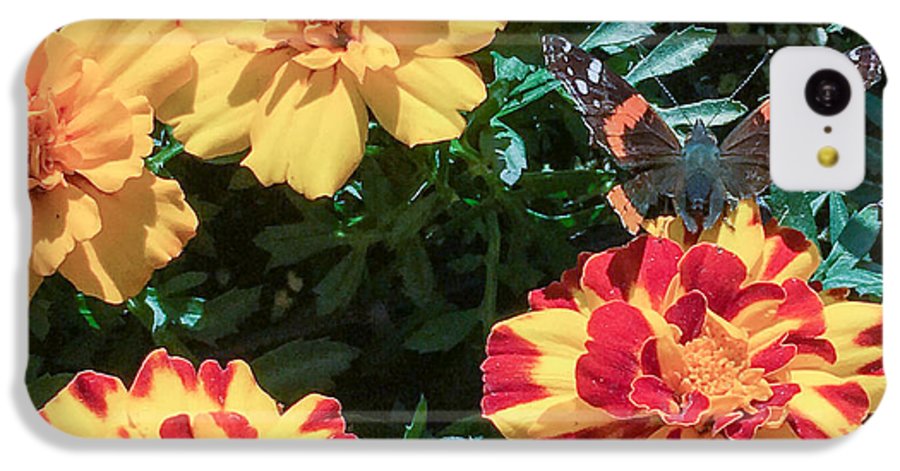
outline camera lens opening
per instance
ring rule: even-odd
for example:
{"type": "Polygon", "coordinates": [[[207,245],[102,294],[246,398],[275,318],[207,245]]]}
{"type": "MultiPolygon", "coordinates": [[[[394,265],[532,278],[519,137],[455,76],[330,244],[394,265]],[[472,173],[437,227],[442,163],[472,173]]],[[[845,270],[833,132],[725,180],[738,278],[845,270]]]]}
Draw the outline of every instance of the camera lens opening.
{"type": "Polygon", "coordinates": [[[818,71],[811,76],[807,82],[805,90],[806,101],[812,110],[821,115],[832,116],[840,113],[849,105],[851,98],[851,90],[850,83],[844,75],[832,69],[824,69],[818,71]]]}

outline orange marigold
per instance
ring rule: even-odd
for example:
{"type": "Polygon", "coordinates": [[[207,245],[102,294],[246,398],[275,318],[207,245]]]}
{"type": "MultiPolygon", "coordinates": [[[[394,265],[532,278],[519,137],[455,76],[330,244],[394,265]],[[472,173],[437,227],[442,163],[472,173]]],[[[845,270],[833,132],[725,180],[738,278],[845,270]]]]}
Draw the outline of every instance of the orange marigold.
{"type": "Polygon", "coordinates": [[[502,22],[254,21],[246,22],[189,22],[185,25],[202,39],[192,53],[197,69],[196,79],[171,98],[160,112],[161,119],[174,126],[175,135],[189,152],[206,159],[251,149],[243,162],[265,186],[287,182],[292,188],[310,198],[332,194],[343,185],[357,167],[365,151],[370,109],[381,125],[396,138],[409,146],[458,138],[466,124],[459,111],[471,111],[486,98],[486,89],[476,65],[462,57],[489,44],[502,22]]]}
{"type": "Polygon", "coordinates": [[[30,287],[32,295],[44,278],[58,271],[81,291],[116,304],[139,292],[154,271],[171,261],[194,234],[198,223],[177,182],[158,178],[144,168],[143,157],[152,152],[153,111],[173,90],[188,81],[191,73],[189,51],[194,42],[192,36],[172,22],[91,21],[71,25],[49,35],[34,52],[27,69],[29,148],[29,194],[33,209],[33,227],[30,287]]]}

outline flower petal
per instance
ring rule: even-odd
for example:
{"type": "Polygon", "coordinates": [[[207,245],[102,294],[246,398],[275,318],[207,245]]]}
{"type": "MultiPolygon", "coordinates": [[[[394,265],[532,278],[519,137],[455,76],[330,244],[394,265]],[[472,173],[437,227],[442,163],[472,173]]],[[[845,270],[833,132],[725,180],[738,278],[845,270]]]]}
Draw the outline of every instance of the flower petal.
{"type": "Polygon", "coordinates": [[[532,310],[537,310],[555,308],[564,308],[579,311],[579,303],[585,304],[581,290],[580,282],[584,266],[593,254],[586,252],[578,254],[576,267],[563,272],[560,281],[552,283],[545,288],[533,290],[528,294],[529,305],[532,310]]]}
{"type": "Polygon", "coordinates": [[[577,397],[575,381],[575,363],[584,352],[587,339],[587,318],[579,312],[565,309],[547,309],[517,316],[494,326],[486,344],[487,358],[481,366],[484,376],[484,397],[481,404],[484,415],[507,437],[554,437],[606,424],[611,420],[608,416],[584,403],[577,397]]]}
{"type": "Polygon", "coordinates": [[[58,270],[81,291],[111,303],[120,303],[139,292],[151,277],[152,271],[165,265],[182,251],[183,247],[195,234],[198,221],[193,211],[187,204],[177,182],[160,178],[145,170],[141,177],[130,179],[120,191],[110,195],[93,190],[89,185],[80,185],[96,201],[104,228],[94,237],[78,244],[58,270]]]}
{"type": "Polygon", "coordinates": [[[414,52],[420,55],[435,57],[449,57],[465,55],[476,51],[488,45],[493,39],[497,30],[503,30],[505,22],[487,21],[418,21],[412,22],[372,21],[364,24],[378,32],[400,50],[414,52]]]}
{"type": "Polygon", "coordinates": [[[127,404],[127,412],[130,420],[143,437],[159,437],[160,428],[166,418],[183,413],[193,416],[194,414],[215,409],[215,404],[205,395],[199,393],[197,376],[193,365],[186,359],[168,355],[165,349],[160,348],[150,353],[145,359],[137,373],[129,391],[129,400],[127,404]]]}
{"type": "Polygon", "coordinates": [[[622,248],[608,250],[589,258],[584,267],[581,283],[590,300],[589,307],[596,308],[604,302],[614,300],[625,300],[633,305],[659,311],[671,279],[677,271],[678,261],[682,254],[680,247],[669,240],[652,237],[639,237],[622,248]]]}
{"type": "Polygon", "coordinates": [[[341,403],[335,399],[317,394],[308,394],[288,409],[274,428],[266,434],[266,438],[356,438],[356,436],[346,432],[346,424],[341,412],[341,403]]]}
{"type": "Polygon", "coordinates": [[[77,43],[84,56],[95,60],[103,69],[106,80],[104,85],[115,89],[122,97],[145,96],[154,107],[158,107],[166,98],[190,79],[191,73],[190,49],[195,45],[195,38],[174,21],[93,20],[71,24],[63,28],[60,33],[77,43]]]}
{"type": "Polygon", "coordinates": [[[272,81],[273,74],[289,59],[288,53],[277,51],[254,54],[229,43],[222,37],[198,45],[190,52],[196,64],[196,72],[191,82],[179,90],[166,101],[158,112],[160,120],[173,126],[174,136],[184,143],[186,151],[203,158],[211,158],[241,151],[250,146],[250,127],[259,107],[258,101],[272,81]]]}
{"type": "Polygon", "coordinates": [[[124,386],[118,378],[90,371],[85,371],[78,374],[40,410],[41,416],[49,423],[59,430],[80,437],[108,438],[117,437],[128,437],[130,428],[124,405],[127,400],[127,394],[124,386]]]}
{"type": "Polygon", "coordinates": [[[746,278],[746,269],[740,258],[732,253],[711,244],[704,243],[694,246],[688,250],[681,259],[678,265],[678,272],[680,276],[680,282],[686,291],[697,290],[705,295],[710,309],[718,314],[727,312],[732,302],[738,295],[740,287],[746,278]]]}
{"type": "Polygon", "coordinates": [[[274,85],[268,90],[261,101],[265,106],[261,107],[251,126],[252,151],[242,163],[251,169],[264,186],[287,182],[292,188],[310,198],[331,195],[343,185],[358,165],[363,155],[367,131],[368,117],[365,106],[346,71],[342,68],[319,71],[311,74],[300,66],[290,63],[276,76],[274,85]]]}
{"type": "Polygon", "coordinates": [[[207,360],[200,365],[197,375],[200,385],[199,390],[206,394],[210,402],[222,410],[237,413],[253,424],[254,428],[263,432],[276,425],[279,419],[279,411],[277,403],[266,393],[259,386],[248,364],[241,360],[234,360],[228,363],[226,368],[222,369],[216,360],[207,360]]]}
{"type": "Polygon", "coordinates": [[[666,321],[679,327],[681,335],[677,342],[684,344],[696,338],[702,331],[707,315],[707,304],[705,296],[700,291],[691,291],[690,293],[678,299],[676,303],[670,306],[666,311],[664,315],[666,321]]]}
{"type": "Polygon", "coordinates": [[[766,237],[763,247],[762,254],[756,265],[750,270],[751,279],[781,283],[790,278],[808,279],[816,270],[820,262],[820,257],[817,247],[800,232],[790,228],[779,226],[772,219],[766,227],[766,237]]]}
{"type": "Polygon", "coordinates": [[[48,276],[54,273],[75,248],[76,244],[94,237],[101,229],[100,211],[96,202],[88,195],[73,185],[59,185],[49,191],[34,190],[29,192],[32,208],[32,247],[31,268],[38,276],[48,276]]]}
{"type": "Polygon", "coordinates": [[[789,412],[787,420],[796,434],[802,438],[830,438],[847,434],[859,426],[869,411],[870,402],[865,390],[857,382],[844,380],[828,373],[817,371],[794,371],[791,376],[791,381],[799,385],[801,389],[800,393],[793,397],[787,405],[789,412]]]}
{"type": "Polygon", "coordinates": [[[628,399],[632,383],[641,373],[641,363],[642,351],[647,340],[656,337],[666,338],[672,332],[663,318],[655,313],[645,312],[621,301],[612,301],[595,310],[587,325],[587,332],[591,339],[586,342],[587,352],[578,359],[575,370],[576,385],[579,396],[591,405],[603,409],[615,418],[630,418],[640,414],[641,410],[628,399]]]}
{"type": "Polygon", "coordinates": [[[486,88],[476,67],[464,60],[452,58],[425,58],[420,57],[405,60],[398,67],[367,71],[361,89],[367,103],[382,126],[396,138],[410,146],[443,141],[459,137],[465,126],[465,121],[459,112],[472,110],[486,98],[486,88]]]}
{"type": "Polygon", "coordinates": [[[230,411],[210,411],[212,412],[201,413],[194,416],[191,426],[192,432],[192,438],[218,438],[241,439],[252,439],[259,438],[259,432],[246,417],[238,413],[230,411]]]}

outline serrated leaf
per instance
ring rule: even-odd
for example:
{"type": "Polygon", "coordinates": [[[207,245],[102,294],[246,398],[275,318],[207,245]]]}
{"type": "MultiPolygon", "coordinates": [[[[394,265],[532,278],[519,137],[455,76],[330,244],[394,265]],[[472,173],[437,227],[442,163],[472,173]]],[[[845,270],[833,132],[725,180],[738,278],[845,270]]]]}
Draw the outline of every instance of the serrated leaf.
{"type": "Polygon", "coordinates": [[[812,208],[812,201],[820,194],[813,192],[786,192],[772,185],[768,199],[768,204],[779,224],[799,230],[810,240],[817,243],[818,230],[812,208]]]}
{"type": "Polygon", "coordinates": [[[741,118],[748,112],[748,108],[742,103],[734,100],[724,99],[709,99],[672,108],[663,108],[658,110],[659,115],[670,127],[685,126],[691,126],[698,119],[704,122],[708,127],[725,125],[741,118]]]}
{"type": "Polygon", "coordinates": [[[360,284],[365,270],[366,248],[362,247],[353,247],[355,248],[337,264],[336,264],[313,290],[317,294],[316,307],[318,315],[327,315],[346,305],[353,299],[360,284]]]}
{"type": "Polygon", "coordinates": [[[409,336],[404,344],[406,348],[422,353],[430,353],[449,350],[461,342],[479,321],[479,310],[474,310],[461,311],[445,313],[430,319],[419,329],[409,336]]]}
{"type": "Polygon", "coordinates": [[[715,30],[693,26],[689,27],[671,34],[662,41],[629,71],[625,78],[631,85],[635,86],[648,78],[664,76],[693,65],[696,60],[706,54],[717,36],[715,30]]]}
{"type": "Polygon", "coordinates": [[[208,300],[205,304],[203,314],[191,330],[194,338],[213,346],[218,339],[238,331],[238,326],[259,308],[259,299],[262,287],[258,286],[251,288],[234,288],[215,298],[208,300]]]}
{"type": "Polygon", "coordinates": [[[877,205],[869,205],[851,216],[843,227],[834,246],[823,264],[827,273],[826,278],[836,275],[838,271],[847,270],[854,267],[867,255],[876,242],[881,229],[880,212],[877,205]]]}
{"type": "Polygon", "coordinates": [[[417,405],[412,419],[410,423],[406,425],[404,430],[403,439],[418,439],[423,438],[426,430],[427,418],[427,409],[428,405],[425,396],[421,395],[417,405]]]}
{"type": "Polygon", "coordinates": [[[252,368],[263,388],[285,404],[291,404],[308,393],[315,392],[329,392],[334,386],[334,378],[348,369],[353,361],[359,354],[359,350],[347,344],[326,339],[296,340],[282,345],[255,359],[252,363],[252,368]]]}
{"type": "Polygon", "coordinates": [[[507,58],[496,52],[492,51],[490,54],[493,60],[495,80],[516,81],[523,81],[527,75],[533,72],[534,67],[522,61],[518,57],[514,56],[507,58]]]}
{"type": "Polygon", "coordinates": [[[652,28],[652,23],[626,22],[604,22],[597,26],[580,45],[582,49],[589,51],[599,47],[608,54],[616,54],[628,47],[641,41],[646,38],[654,35],[655,33],[652,28]]]}
{"type": "Polygon", "coordinates": [[[270,253],[271,257],[267,265],[267,270],[274,268],[296,264],[311,256],[323,251],[343,245],[349,242],[343,234],[331,226],[314,220],[301,223],[267,227],[254,238],[254,243],[264,250],[270,253]]]}
{"type": "Polygon", "coordinates": [[[480,147],[485,157],[497,159],[500,179],[509,186],[514,185],[527,167],[527,161],[525,143],[521,136],[511,128],[497,119],[491,119],[491,127],[481,134],[480,147]]]}
{"type": "Polygon", "coordinates": [[[838,242],[838,239],[849,219],[849,211],[845,203],[841,194],[836,192],[832,192],[828,194],[829,212],[829,231],[830,243],[835,246],[838,242]]]}
{"type": "Polygon", "coordinates": [[[435,284],[433,268],[424,245],[420,239],[415,238],[408,241],[398,252],[400,271],[405,294],[419,307],[427,306],[433,294],[435,284]]]}
{"type": "Polygon", "coordinates": [[[445,194],[441,192],[433,192],[416,200],[409,206],[400,211],[393,223],[386,238],[388,245],[393,249],[416,234],[438,214],[447,207],[448,201],[445,194]]]}
{"type": "Polygon", "coordinates": [[[826,277],[822,282],[823,289],[844,288],[853,288],[860,296],[874,296],[880,299],[883,297],[883,277],[881,273],[857,268],[854,269],[844,270],[839,273],[826,277]]]}

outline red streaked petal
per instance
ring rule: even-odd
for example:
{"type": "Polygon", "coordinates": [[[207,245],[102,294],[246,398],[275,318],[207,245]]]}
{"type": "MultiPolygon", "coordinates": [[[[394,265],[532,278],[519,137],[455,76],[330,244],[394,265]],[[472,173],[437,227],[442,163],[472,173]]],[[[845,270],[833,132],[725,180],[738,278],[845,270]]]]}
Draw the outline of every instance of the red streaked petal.
{"type": "Polygon", "coordinates": [[[165,439],[193,439],[194,436],[190,417],[186,414],[179,414],[165,419],[159,427],[159,437],[165,439]]]}
{"type": "Polygon", "coordinates": [[[631,385],[631,391],[628,397],[633,404],[639,407],[647,410],[659,412],[664,415],[673,414],[679,412],[679,406],[674,391],[666,385],[664,381],[658,377],[654,376],[640,376],[633,381],[631,385]]]}
{"type": "Polygon", "coordinates": [[[782,285],[786,294],[785,300],[776,311],[776,321],[789,320],[798,322],[798,326],[792,329],[792,332],[814,337],[823,333],[825,329],[825,322],[823,314],[823,303],[813,290],[803,281],[799,279],[793,278],[785,281],[782,285]]]}
{"type": "Polygon", "coordinates": [[[754,279],[779,283],[790,278],[808,279],[815,271],[820,261],[820,257],[817,247],[800,232],[790,228],[778,226],[773,219],[766,227],[766,239],[763,246],[763,254],[752,273],[754,279]]]}
{"type": "Polygon", "coordinates": [[[761,326],[766,325],[786,296],[784,289],[780,285],[773,283],[761,282],[750,284],[741,289],[722,315],[723,318],[737,325],[749,330],[756,330],[761,326]]]}
{"type": "Polygon", "coordinates": [[[806,438],[836,437],[848,433],[858,427],[869,412],[870,400],[866,391],[858,382],[837,377],[825,372],[809,370],[801,370],[791,372],[791,380],[800,387],[800,392],[791,398],[787,405],[788,413],[788,421],[797,435],[806,438]]]}
{"type": "Polygon", "coordinates": [[[739,258],[732,253],[713,245],[704,243],[694,246],[685,253],[678,266],[678,271],[681,283],[687,291],[698,290],[706,296],[708,304],[711,310],[717,313],[727,312],[732,302],[737,296],[741,285],[746,278],[746,268],[739,258]]]}
{"type": "Polygon", "coordinates": [[[681,334],[679,343],[684,344],[694,339],[701,333],[706,317],[707,302],[705,296],[699,291],[692,291],[679,299],[666,311],[664,316],[666,321],[679,327],[681,334]]]}
{"type": "Polygon", "coordinates": [[[560,282],[554,282],[544,288],[531,291],[528,295],[530,310],[537,310],[555,308],[564,308],[578,310],[578,305],[576,301],[576,292],[580,290],[580,281],[584,267],[587,261],[593,254],[585,252],[578,255],[576,267],[565,271],[562,276],[560,282]]]}
{"type": "Polygon", "coordinates": [[[581,281],[584,291],[593,295],[594,299],[590,307],[595,308],[604,302],[616,300],[625,300],[634,305],[659,311],[670,281],[677,271],[678,261],[682,254],[681,248],[673,241],[647,236],[643,236],[633,240],[627,245],[619,249],[614,249],[592,256],[585,265],[581,281]]]}
{"type": "Polygon", "coordinates": [[[188,361],[182,358],[169,356],[165,349],[157,349],[147,356],[138,372],[130,389],[130,394],[134,397],[145,397],[151,394],[160,383],[165,382],[167,386],[174,386],[180,382],[180,386],[171,388],[168,394],[175,394],[174,390],[193,391],[197,386],[197,379],[193,365],[188,361]]]}
{"type": "Polygon", "coordinates": [[[129,425],[124,405],[127,400],[127,394],[124,386],[118,378],[91,371],[85,371],[79,373],[40,410],[40,414],[46,421],[59,430],[80,437],[106,438],[120,436],[120,429],[128,429],[129,425]]]}
{"type": "Polygon", "coordinates": [[[739,439],[744,440],[754,438],[758,429],[769,420],[772,411],[768,409],[763,409],[755,413],[744,417],[726,426],[723,431],[725,436],[730,439],[739,439]]]}
{"type": "Polygon", "coordinates": [[[630,305],[620,301],[615,301],[606,304],[594,311],[588,323],[588,333],[591,338],[586,344],[588,352],[578,359],[575,372],[578,395],[591,405],[604,409],[614,417],[627,418],[635,415],[640,411],[628,399],[632,383],[640,373],[639,356],[645,342],[655,334],[653,326],[641,311],[630,305]]]}
{"type": "Polygon", "coordinates": [[[765,375],[781,369],[787,365],[798,354],[798,346],[791,344],[784,344],[789,334],[784,334],[775,340],[751,353],[750,364],[751,368],[763,368],[765,375]]]}
{"type": "Polygon", "coordinates": [[[489,415],[516,405],[545,398],[551,394],[541,385],[530,380],[530,372],[537,364],[542,353],[539,348],[515,333],[511,328],[501,325],[493,329],[487,341],[487,358],[481,367],[484,374],[484,397],[482,401],[483,414],[489,415]]]}
{"type": "Polygon", "coordinates": [[[341,404],[335,399],[318,394],[309,394],[290,407],[281,418],[278,424],[270,430],[264,432],[263,437],[271,438],[357,438],[346,431],[346,423],[341,412],[341,404]]]}

